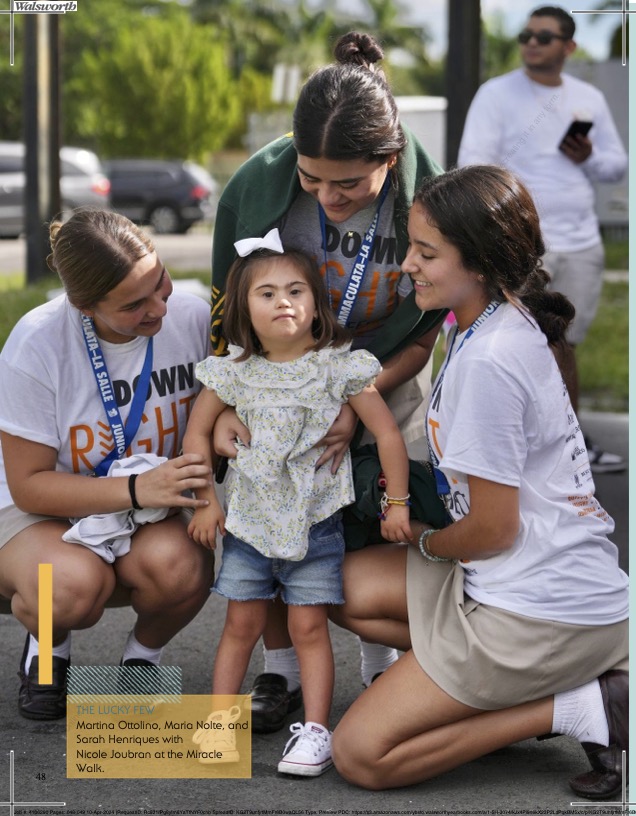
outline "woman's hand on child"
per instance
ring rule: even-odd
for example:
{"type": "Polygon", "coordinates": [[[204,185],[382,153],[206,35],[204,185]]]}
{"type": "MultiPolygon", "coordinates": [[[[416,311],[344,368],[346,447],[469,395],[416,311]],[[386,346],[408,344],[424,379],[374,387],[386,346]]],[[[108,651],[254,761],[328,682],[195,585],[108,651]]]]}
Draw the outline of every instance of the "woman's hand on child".
{"type": "Polygon", "coordinates": [[[316,464],[316,470],[333,458],[331,472],[336,473],[348,449],[357,427],[358,417],[354,410],[348,405],[344,404],[341,408],[340,413],[324,437],[319,441],[318,446],[326,446],[325,450],[321,455],[316,464]]]}
{"type": "Polygon", "coordinates": [[[135,490],[137,501],[142,508],[183,507],[206,507],[207,501],[197,499],[190,495],[183,495],[183,491],[188,491],[208,488],[212,483],[212,475],[211,468],[205,464],[203,457],[197,454],[183,454],[139,475],[135,484],[135,490]]]}
{"type": "Polygon", "coordinates": [[[216,454],[232,459],[236,458],[237,454],[237,438],[244,446],[249,447],[251,439],[250,433],[247,427],[241,422],[233,408],[227,407],[219,416],[214,424],[213,435],[213,447],[216,454]]]}
{"type": "Polygon", "coordinates": [[[214,550],[216,547],[216,541],[217,529],[221,535],[225,534],[225,516],[220,506],[211,504],[209,506],[196,509],[187,529],[188,535],[196,542],[207,549],[214,550]]]}
{"type": "Polygon", "coordinates": [[[409,512],[408,506],[391,505],[386,513],[386,518],[381,520],[380,528],[382,537],[388,541],[397,542],[409,542],[413,536],[410,523],[409,512]]]}

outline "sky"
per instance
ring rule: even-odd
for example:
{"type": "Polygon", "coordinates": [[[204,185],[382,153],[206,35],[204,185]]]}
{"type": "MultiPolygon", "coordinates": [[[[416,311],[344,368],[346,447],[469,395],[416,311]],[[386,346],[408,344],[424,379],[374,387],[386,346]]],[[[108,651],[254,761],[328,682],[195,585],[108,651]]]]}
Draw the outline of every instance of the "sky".
{"type": "MultiPolygon", "coordinates": [[[[538,6],[550,4],[560,5],[570,13],[574,10],[590,10],[599,8],[600,4],[599,0],[557,0],[553,2],[538,0],[481,0],[481,13],[484,18],[500,13],[503,18],[504,30],[513,37],[521,30],[529,12],[538,6]]],[[[408,11],[409,22],[426,24],[434,38],[434,42],[430,47],[431,55],[437,57],[446,50],[447,30],[447,0],[401,0],[402,4],[408,11]]],[[[573,14],[578,29],[575,38],[578,44],[596,59],[601,60],[608,57],[608,43],[612,32],[621,22],[620,14],[613,15],[605,14],[592,20],[590,14],[573,14]]],[[[346,0],[347,7],[352,8],[358,3],[360,9],[364,5],[358,0],[346,0]]],[[[620,12],[621,0],[615,0],[614,4],[620,12]]]]}

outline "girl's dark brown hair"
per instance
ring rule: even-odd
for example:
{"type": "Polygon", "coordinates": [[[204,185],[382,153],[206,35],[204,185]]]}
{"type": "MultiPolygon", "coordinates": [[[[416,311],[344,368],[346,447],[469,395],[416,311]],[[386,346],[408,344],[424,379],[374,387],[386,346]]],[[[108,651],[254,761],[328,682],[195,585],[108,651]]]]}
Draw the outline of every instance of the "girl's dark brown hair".
{"type": "Polygon", "coordinates": [[[483,276],[488,293],[492,299],[505,300],[521,310],[531,314],[552,345],[565,342],[565,332],[574,315],[574,307],[564,295],[548,290],[549,276],[542,267],[542,256],[545,251],[537,212],[532,198],[526,187],[511,173],[500,167],[475,165],[452,170],[442,175],[425,179],[415,195],[414,206],[422,208],[426,217],[459,252],[465,267],[483,276]]]}
{"type": "Polygon", "coordinates": [[[342,160],[385,161],[392,155],[404,150],[406,139],[400,123],[397,105],[383,73],[376,65],[385,55],[373,36],[357,32],[351,32],[339,38],[334,50],[336,62],[316,71],[307,81],[300,92],[293,116],[293,139],[298,154],[312,158],[324,158],[337,161],[342,160]]]}
{"type": "Polygon", "coordinates": [[[140,229],[127,218],[115,212],[86,208],[75,211],[66,222],[55,221],[50,224],[49,230],[52,253],[47,257],[48,266],[59,275],[70,302],[78,309],[88,309],[93,307],[124,279],[139,260],[155,251],[152,242],[140,229]]]}
{"type": "Polygon", "coordinates": [[[258,250],[247,256],[236,258],[229,270],[226,285],[226,296],[223,318],[223,333],[230,343],[240,346],[245,350],[236,359],[236,363],[245,360],[254,354],[264,356],[264,352],[258,339],[253,330],[248,305],[248,295],[256,272],[263,261],[286,258],[291,260],[309,286],[314,300],[317,315],[312,326],[312,332],[315,342],[313,347],[316,351],[329,346],[337,347],[345,344],[350,338],[349,332],[339,325],[329,303],[324,283],[317,265],[313,258],[303,251],[291,248],[279,253],[266,249],[258,250]]]}

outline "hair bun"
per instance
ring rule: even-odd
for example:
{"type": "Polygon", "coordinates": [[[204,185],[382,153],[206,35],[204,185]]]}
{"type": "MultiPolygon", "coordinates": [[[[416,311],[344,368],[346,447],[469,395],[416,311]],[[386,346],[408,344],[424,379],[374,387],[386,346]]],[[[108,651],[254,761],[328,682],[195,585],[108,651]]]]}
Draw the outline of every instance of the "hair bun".
{"type": "Polygon", "coordinates": [[[64,223],[60,220],[55,220],[50,223],[49,228],[49,237],[51,248],[53,249],[55,245],[59,231],[64,223]]]}
{"type": "Polygon", "coordinates": [[[57,269],[54,258],[54,251],[59,231],[64,223],[60,220],[55,220],[49,223],[49,240],[51,251],[46,257],[46,261],[47,265],[52,272],[57,273],[57,269]]]}
{"type": "Polygon", "coordinates": [[[384,53],[373,36],[353,31],[342,36],[338,41],[334,49],[334,55],[337,61],[342,64],[356,64],[367,68],[374,71],[373,64],[384,58],[384,53]]]}

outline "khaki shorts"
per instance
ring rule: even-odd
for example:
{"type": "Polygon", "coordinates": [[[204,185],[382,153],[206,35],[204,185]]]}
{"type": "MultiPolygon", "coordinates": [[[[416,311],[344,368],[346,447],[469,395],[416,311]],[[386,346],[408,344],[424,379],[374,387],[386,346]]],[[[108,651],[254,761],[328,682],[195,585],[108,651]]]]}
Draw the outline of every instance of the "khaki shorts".
{"type": "MultiPolygon", "coordinates": [[[[10,505],[0,510],[0,549],[16,535],[31,526],[40,522],[49,520],[67,523],[68,527],[71,527],[70,521],[65,518],[51,516],[26,513],[20,510],[14,505],[10,505]]],[[[193,511],[191,508],[183,508],[179,513],[186,527],[192,517],[193,511]]]]}
{"type": "Polygon", "coordinates": [[[454,699],[480,710],[494,710],[541,698],[582,685],[612,668],[627,669],[628,641],[628,621],[602,626],[575,625],[527,617],[476,602],[463,593],[464,575],[461,565],[427,562],[415,548],[409,548],[407,560],[407,591],[409,622],[413,651],[421,667],[434,682],[454,699]]]}
{"type": "Polygon", "coordinates": [[[601,295],[605,257],[603,245],[600,244],[585,250],[565,253],[553,252],[546,252],[542,259],[544,267],[551,279],[550,289],[560,292],[568,298],[575,308],[575,316],[567,331],[566,338],[571,345],[577,345],[583,342],[596,315],[601,295]]]}
{"type": "Polygon", "coordinates": [[[0,549],[16,535],[27,528],[42,521],[50,520],[68,522],[68,520],[57,517],[25,513],[17,508],[14,504],[0,509],[0,549]]]}

